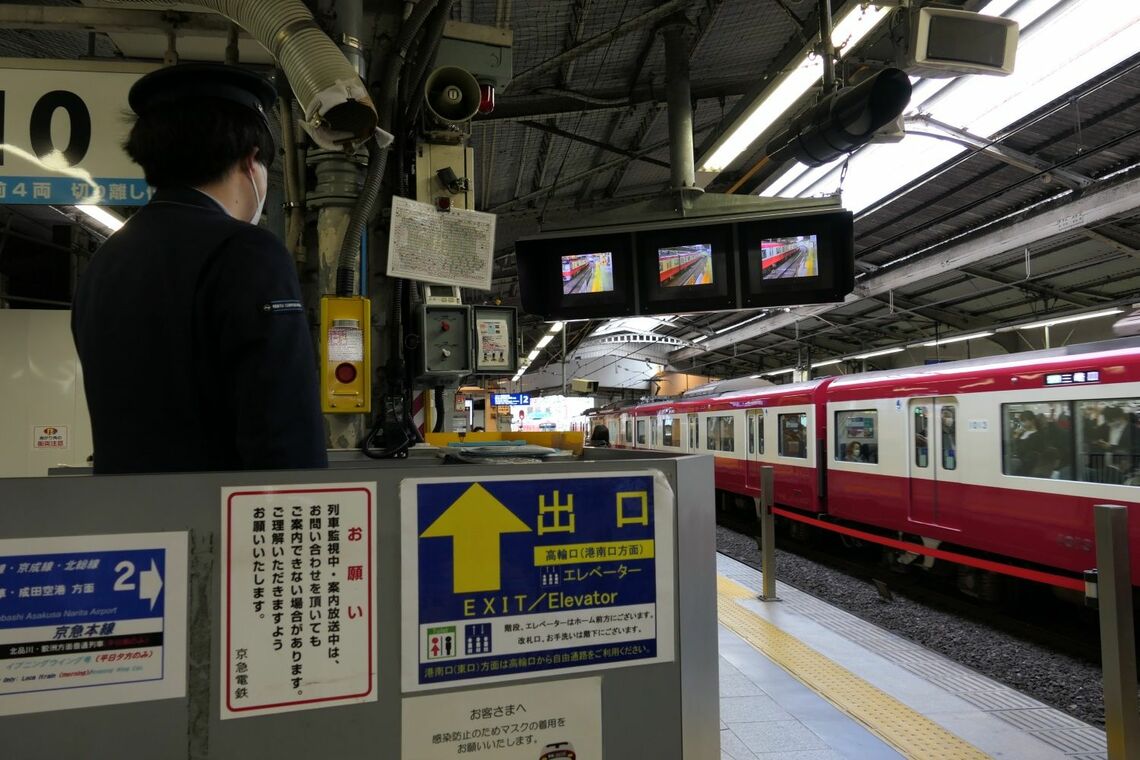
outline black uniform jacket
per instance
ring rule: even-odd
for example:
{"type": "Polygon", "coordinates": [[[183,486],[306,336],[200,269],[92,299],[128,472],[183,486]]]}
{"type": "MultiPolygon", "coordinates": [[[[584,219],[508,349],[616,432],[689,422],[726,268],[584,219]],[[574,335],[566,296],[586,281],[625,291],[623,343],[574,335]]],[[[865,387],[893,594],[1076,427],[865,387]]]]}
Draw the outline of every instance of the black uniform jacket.
{"type": "Polygon", "coordinates": [[[94,468],[97,473],[197,471],[326,467],[324,425],[319,406],[315,359],[294,265],[286,249],[271,232],[228,216],[210,197],[190,188],[163,189],[99,249],[82,278],[73,304],[72,329],[82,366],[94,441],[94,468]]]}

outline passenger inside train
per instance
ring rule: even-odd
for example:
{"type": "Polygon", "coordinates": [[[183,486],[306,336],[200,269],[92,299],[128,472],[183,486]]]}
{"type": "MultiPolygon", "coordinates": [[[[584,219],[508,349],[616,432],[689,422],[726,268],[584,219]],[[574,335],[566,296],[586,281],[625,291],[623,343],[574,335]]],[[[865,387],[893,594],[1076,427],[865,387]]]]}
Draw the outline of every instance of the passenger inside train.
{"type": "Polygon", "coordinates": [[[1137,431],[1140,420],[1137,399],[1108,401],[1072,401],[1003,405],[1004,438],[1003,445],[1003,473],[1013,475],[1113,484],[1140,485],[1140,452],[1137,447],[1140,437],[1137,431]],[[1079,424],[1074,427],[1074,403],[1079,424]]]}

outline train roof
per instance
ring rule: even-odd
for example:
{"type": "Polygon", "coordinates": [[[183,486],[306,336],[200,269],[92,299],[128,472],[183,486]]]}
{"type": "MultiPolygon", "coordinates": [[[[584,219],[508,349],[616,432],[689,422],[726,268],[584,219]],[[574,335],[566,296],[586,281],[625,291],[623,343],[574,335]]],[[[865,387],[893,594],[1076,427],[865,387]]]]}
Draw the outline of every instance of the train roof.
{"type": "Polygon", "coordinates": [[[689,390],[682,393],[679,400],[685,401],[717,395],[731,391],[751,389],[760,389],[766,387],[774,387],[774,383],[752,376],[714,381],[689,390]]]}
{"type": "Polygon", "coordinates": [[[1008,370],[1045,367],[1070,363],[1074,359],[1090,360],[1107,356],[1120,355],[1140,357],[1140,337],[1127,337],[1050,349],[999,355],[920,366],[904,367],[835,377],[831,386],[835,390],[859,385],[878,384],[910,379],[969,374],[982,370],[1008,370]]]}

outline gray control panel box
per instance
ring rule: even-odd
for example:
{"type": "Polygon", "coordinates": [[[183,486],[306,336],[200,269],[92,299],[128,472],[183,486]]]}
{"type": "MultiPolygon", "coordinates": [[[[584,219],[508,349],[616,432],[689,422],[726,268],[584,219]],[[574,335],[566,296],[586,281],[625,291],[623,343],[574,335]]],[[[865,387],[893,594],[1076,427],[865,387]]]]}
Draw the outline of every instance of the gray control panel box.
{"type": "Polygon", "coordinates": [[[419,306],[418,319],[421,339],[418,372],[419,378],[438,381],[444,383],[458,379],[473,372],[471,337],[472,333],[471,310],[469,306],[459,305],[424,305],[419,306]]]}

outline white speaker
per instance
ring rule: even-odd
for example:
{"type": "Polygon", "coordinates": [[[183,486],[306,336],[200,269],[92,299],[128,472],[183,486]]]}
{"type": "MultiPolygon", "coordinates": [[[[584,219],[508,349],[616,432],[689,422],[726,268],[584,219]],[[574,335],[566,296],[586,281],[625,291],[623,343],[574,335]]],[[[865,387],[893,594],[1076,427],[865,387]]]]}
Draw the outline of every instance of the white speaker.
{"type": "Polygon", "coordinates": [[[425,84],[425,101],[428,111],[433,118],[442,124],[454,124],[467,121],[477,114],[481,96],[479,84],[473,75],[460,67],[446,66],[434,70],[429,76],[425,84]]]}

